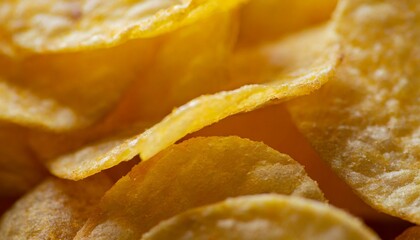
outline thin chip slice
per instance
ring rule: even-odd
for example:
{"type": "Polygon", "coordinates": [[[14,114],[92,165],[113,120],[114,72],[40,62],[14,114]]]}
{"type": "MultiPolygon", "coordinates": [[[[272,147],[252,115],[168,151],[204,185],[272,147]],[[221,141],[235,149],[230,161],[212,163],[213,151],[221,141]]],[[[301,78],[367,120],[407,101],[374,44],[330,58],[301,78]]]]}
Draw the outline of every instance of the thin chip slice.
{"type": "Polygon", "coordinates": [[[340,3],[336,17],[336,26],[342,45],[344,61],[338,68],[336,77],[322,88],[319,92],[291,103],[289,108],[296,123],[322,157],[368,204],[383,212],[420,224],[420,71],[420,2],[408,0],[397,1],[345,0],[340,3]]]}
{"type": "Polygon", "coordinates": [[[89,220],[78,233],[76,239],[138,239],[144,233],[163,220],[176,215],[188,209],[220,201],[230,197],[263,193],[275,193],[299,196],[322,201],[324,198],[316,183],[307,176],[302,166],[288,156],[277,152],[264,144],[236,137],[210,137],[191,139],[180,144],[171,146],[148,161],[142,162],[132,169],[130,173],[118,181],[106,194],[101,201],[97,215],[89,220]]]}
{"type": "Polygon", "coordinates": [[[415,227],[411,227],[406,230],[399,236],[394,240],[416,240],[420,239],[420,226],[413,226],[415,227]]]}
{"type": "Polygon", "coordinates": [[[73,53],[37,55],[18,60],[14,60],[0,55],[0,119],[26,126],[41,128],[56,131],[63,131],[85,127],[104,117],[117,103],[130,84],[144,74],[157,50],[157,41],[151,40],[136,40],[115,48],[73,53]]]}
{"type": "Polygon", "coordinates": [[[222,120],[220,122],[204,128],[187,136],[186,138],[205,136],[229,136],[233,135],[257,141],[261,141],[279,152],[289,155],[295,160],[304,166],[306,171],[311,178],[315,179],[328,200],[330,204],[345,210],[353,215],[364,219],[364,221],[385,223],[389,225],[399,220],[388,215],[378,212],[362,201],[345,182],[336,175],[331,169],[328,164],[324,162],[301,133],[299,132],[286,108],[285,103],[256,110],[251,112],[239,114],[222,120]]]}
{"type": "Polygon", "coordinates": [[[95,204],[97,204],[104,193],[111,185],[111,181],[104,176],[99,175],[77,182],[52,178],[46,180],[14,204],[2,217],[0,221],[0,239],[16,240],[27,239],[50,239],[71,240],[90,215],[93,214],[95,204]]]}
{"type": "Polygon", "coordinates": [[[241,23],[238,44],[239,48],[248,47],[270,41],[278,38],[290,32],[297,31],[312,25],[328,20],[335,7],[337,0],[296,0],[292,1],[278,0],[251,0],[244,5],[241,9],[241,23]]]}
{"type": "Polygon", "coordinates": [[[359,220],[353,217],[345,212],[326,204],[297,197],[268,194],[262,195],[233,198],[220,203],[188,211],[161,223],[143,236],[142,240],[184,239],[227,239],[246,240],[256,239],[279,240],[293,239],[308,240],[366,240],[379,238],[359,220]]]}
{"type": "MultiPolygon", "coordinates": [[[[317,89],[333,76],[335,67],[339,60],[337,55],[334,34],[328,26],[309,30],[275,44],[255,50],[249,54],[244,54],[248,60],[238,61],[232,69],[233,79],[232,86],[240,85],[245,82],[260,82],[260,84],[250,84],[234,90],[209,95],[205,95],[195,99],[175,110],[160,122],[143,133],[130,138],[122,138],[117,141],[104,142],[98,143],[49,161],[47,165],[52,173],[63,178],[76,179],[81,179],[122,162],[129,160],[139,153],[142,159],[146,160],[186,135],[234,114],[251,111],[261,107],[290,99],[299,96],[308,94],[317,89]],[[268,65],[256,64],[249,75],[243,73],[239,70],[251,65],[252,60],[261,59],[268,65]],[[255,76],[254,81],[248,76],[255,76]]],[[[241,54],[238,58],[243,59],[241,54]]]]}
{"type": "MultiPolygon", "coordinates": [[[[226,62],[237,34],[237,23],[235,14],[229,13],[218,14],[159,37],[145,40],[134,40],[113,48],[62,54],[36,55],[17,61],[10,60],[3,65],[0,58],[0,77],[3,71],[7,78],[0,81],[0,118],[26,126],[47,128],[56,131],[79,129],[106,117],[107,125],[120,127],[130,121],[141,119],[141,120],[160,119],[174,107],[202,94],[220,90],[227,77],[226,62]],[[114,114],[109,113],[116,108],[114,114]]],[[[83,128],[82,133],[90,132],[83,128]]],[[[94,128],[105,128],[96,126],[94,128]]]]}
{"type": "Polygon", "coordinates": [[[44,52],[58,52],[102,48],[114,46],[135,38],[148,38],[172,31],[201,19],[208,17],[215,13],[232,9],[245,0],[178,0],[174,1],[160,0],[121,1],[115,0],[102,1],[90,0],[79,0],[75,1],[57,0],[52,1],[36,0],[31,1],[19,0],[5,0],[0,3],[0,51],[10,55],[16,55],[23,51],[44,52]]]}
{"type": "Polygon", "coordinates": [[[0,198],[16,198],[20,196],[31,189],[47,176],[47,172],[40,162],[35,158],[26,142],[26,130],[14,125],[2,123],[0,123],[0,198]]]}
{"type": "MultiPolygon", "coordinates": [[[[228,82],[228,70],[226,66],[236,39],[238,24],[236,14],[230,12],[218,14],[178,30],[165,36],[160,40],[161,44],[154,54],[153,60],[146,72],[133,82],[124,94],[115,108],[106,118],[90,127],[65,133],[36,132],[30,136],[32,145],[37,155],[42,159],[50,160],[69,152],[74,151],[91,143],[105,140],[108,136],[112,139],[116,137],[128,136],[122,132],[129,132],[129,137],[144,131],[169,113],[174,108],[202,94],[220,91],[228,82]]],[[[138,58],[134,57],[133,62],[138,58]]]]}

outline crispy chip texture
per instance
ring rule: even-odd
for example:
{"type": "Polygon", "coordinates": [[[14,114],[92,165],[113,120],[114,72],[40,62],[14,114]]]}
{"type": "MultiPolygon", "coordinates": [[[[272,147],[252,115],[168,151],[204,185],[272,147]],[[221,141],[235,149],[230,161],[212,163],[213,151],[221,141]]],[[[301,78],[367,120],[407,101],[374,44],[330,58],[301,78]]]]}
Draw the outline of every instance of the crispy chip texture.
{"type": "Polygon", "coordinates": [[[287,33],[293,32],[329,19],[331,14],[335,7],[337,0],[296,0],[292,1],[276,0],[251,0],[244,5],[241,10],[241,23],[238,46],[241,47],[247,47],[276,39],[287,33]]]}
{"type": "Polygon", "coordinates": [[[144,132],[131,138],[122,138],[110,141],[102,141],[54,159],[50,159],[47,165],[52,173],[63,178],[76,179],[81,179],[122,162],[129,160],[139,153],[143,160],[150,158],[158,152],[174,143],[189,133],[193,132],[222,119],[238,113],[251,111],[269,104],[275,103],[299,96],[308,94],[321,86],[333,76],[338,59],[336,52],[334,35],[327,26],[306,31],[278,42],[239,55],[233,62],[233,67],[229,70],[233,76],[232,86],[240,86],[246,83],[260,83],[247,85],[230,91],[221,92],[211,95],[205,95],[195,99],[175,110],[160,122],[144,132]],[[268,65],[258,62],[253,68],[251,63],[253,60],[262,61],[268,65]],[[249,68],[249,74],[245,74],[241,70],[249,68]]]}
{"type": "Polygon", "coordinates": [[[308,97],[291,103],[290,110],[299,127],[320,154],[343,179],[369,204],[381,211],[420,224],[420,57],[420,2],[408,0],[397,1],[345,0],[340,3],[336,17],[336,28],[343,48],[344,62],[337,68],[337,76],[318,92],[308,97]]]}
{"type": "Polygon", "coordinates": [[[46,176],[47,172],[40,163],[33,155],[26,143],[26,131],[20,127],[10,124],[0,123],[0,198],[5,197],[18,197],[32,188],[46,176]]]}
{"type": "Polygon", "coordinates": [[[411,227],[404,231],[401,235],[396,238],[396,240],[416,240],[420,239],[420,226],[413,226],[415,227],[411,227]]]}
{"type": "Polygon", "coordinates": [[[305,166],[305,170],[311,178],[316,180],[329,203],[367,221],[374,222],[379,221],[388,223],[397,220],[375,210],[361,200],[346,183],[337,176],[331,169],[328,164],[323,161],[303,135],[299,131],[293,122],[286,108],[285,103],[256,110],[251,112],[239,114],[222,120],[219,122],[187,136],[186,138],[202,136],[236,136],[262,142],[280,152],[288,155],[301,164],[305,166]]]}
{"type": "Polygon", "coordinates": [[[0,221],[0,239],[20,240],[23,239],[60,239],[60,240],[73,239],[78,230],[93,212],[93,206],[98,203],[100,199],[105,192],[111,185],[111,181],[104,176],[99,175],[77,182],[52,178],[46,180],[22,198],[16,202],[14,206],[3,215],[0,221]]]}
{"type": "Polygon", "coordinates": [[[195,138],[170,147],[157,155],[149,161],[143,162],[133,168],[129,174],[118,181],[106,194],[101,201],[100,209],[97,215],[89,220],[77,235],[76,239],[137,239],[145,232],[161,221],[191,208],[221,201],[229,197],[265,193],[276,193],[294,195],[322,201],[324,198],[316,183],[307,176],[302,166],[286,155],[281,154],[261,143],[235,137],[211,137],[207,138],[195,138]]]}
{"type": "Polygon", "coordinates": [[[263,195],[240,197],[226,200],[220,203],[188,211],[161,223],[143,236],[143,240],[176,239],[226,239],[249,240],[253,239],[282,240],[290,239],[315,240],[334,240],[339,239],[357,240],[380,239],[359,220],[344,212],[327,204],[296,197],[269,194],[263,195]]]}
{"type": "Polygon", "coordinates": [[[178,0],[174,1],[164,0],[149,0],[125,1],[111,0],[107,1],[89,0],[78,0],[74,1],[58,0],[47,1],[41,0],[26,1],[22,0],[5,0],[0,3],[0,51],[10,55],[17,54],[21,51],[43,52],[57,52],[110,47],[123,43],[131,39],[152,37],[175,30],[199,19],[207,17],[217,12],[228,10],[240,4],[244,0],[178,0]]]}

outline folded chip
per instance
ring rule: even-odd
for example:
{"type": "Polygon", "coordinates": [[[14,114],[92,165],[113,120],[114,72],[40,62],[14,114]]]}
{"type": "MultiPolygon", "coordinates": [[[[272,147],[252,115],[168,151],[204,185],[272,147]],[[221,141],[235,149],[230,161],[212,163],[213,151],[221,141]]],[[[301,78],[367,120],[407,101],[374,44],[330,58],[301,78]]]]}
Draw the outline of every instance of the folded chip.
{"type": "Polygon", "coordinates": [[[298,196],[323,201],[323,195],[316,183],[307,176],[302,166],[286,155],[278,152],[261,143],[235,137],[210,137],[191,139],[170,147],[160,153],[148,161],[142,162],[133,168],[129,174],[119,180],[105,195],[102,199],[97,212],[78,233],[75,239],[139,239],[139,237],[161,221],[176,215],[188,209],[221,201],[229,197],[266,193],[277,193],[298,196]]]}
{"type": "Polygon", "coordinates": [[[47,176],[47,171],[31,151],[26,141],[27,135],[26,136],[27,130],[11,124],[0,123],[0,198],[16,198],[20,196],[31,189],[47,176]]]}
{"type": "Polygon", "coordinates": [[[204,95],[193,100],[175,110],[161,121],[144,132],[129,138],[112,139],[111,141],[102,141],[56,158],[48,159],[47,165],[51,172],[59,177],[73,179],[81,179],[122,162],[129,160],[139,153],[142,159],[146,160],[188,134],[227,117],[238,113],[251,111],[264,106],[287,100],[299,96],[308,94],[319,88],[332,77],[339,58],[336,51],[335,36],[328,25],[308,30],[275,43],[253,49],[246,49],[246,53],[239,53],[234,58],[230,72],[232,79],[229,83],[232,88],[242,86],[230,91],[224,91],[210,95],[204,95]],[[248,68],[249,75],[241,71],[248,68]],[[248,83],[249,85],[241,86],[248,83]]]}
{"type": "Polygon", "coordinates": [[[98,175],[93,177],[77,182],[52,178],[47,179],[26,195],[19,200],[4,214],[0,220],[0,239],[16,240],[27,239],[50,239],[71,240],[90,215],[94,214],[94,207],[98,202],[107,189],[111,186],[111,182],[105,175],[98,175]]]}
{"type": "Polygon", "coordinates": [[[407,0],[398,1],[350,0],[342,0],[335,15],[336,28],[341,44],[344,61],[337,69],[336,77],[315,94],[292,102],[289,108],[296,123],[325,161],[369,204],[375,208],[386,213],[415,223],[420,224],[420,62],[419,54],[420,50],[420,2],[407,0]]]}
{"type": "Polygon", "coordinates": [[[329,205],[306,199],[295,197],[268,194],[262,195],[241,197],[229,199],[216,204],[191,210],[160,223],[141,238],[145,240],[184,239],[235,239],[239,240],[256,239],[273,239],[284,240],[289,239],[312,240],[359,240],[380,239],[359,220],[340,210],[329,205]]]}
{"type": "Polygon", "coordinates": [[[415,227],[411,227],[406,230],[400,235],[394,240],[415,240],[420,239],[420,226],[413,226],[415,227]]]}
{"type": "Polygon", "coordinates": [[[25,52],[36,52],[40,53],[72,51],[90,49],[105,48],[121,44],[131,39],[154,37],[161,34],[173,31],[181,27],[192,23],[200,19],[208,17],[218,12],[226,11],[239,5],[243,0],[178,0],[174,1],[162,0],[147,0],[127,1],[109,0],[104,2],[93,0],[79,0],[75,1],[57,0],[46,1],[42,0],[34,0],[30,1],[22,0],[5,0],[0,2],[0,52],[10,55],[19,55],[25,52]]]}

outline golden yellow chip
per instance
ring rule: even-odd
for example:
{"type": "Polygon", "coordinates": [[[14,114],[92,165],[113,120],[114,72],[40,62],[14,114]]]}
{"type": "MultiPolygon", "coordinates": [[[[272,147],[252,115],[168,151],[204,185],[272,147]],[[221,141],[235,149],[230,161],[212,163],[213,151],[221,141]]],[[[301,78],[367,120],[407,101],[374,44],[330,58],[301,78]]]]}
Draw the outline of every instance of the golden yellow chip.
{"type": "Polygon", "coordinates": [[[160,122],[144,132],[131,138],[123,138],[97,143],[48,161],[47,165],[51,172],[59,177],[73,179],[81,179],[122,162],[129,160],[140,152],[141,159],[146,160],[186,135],[234,114],[251,111],[261,107],[290,99],[299,96],[308,94],[317,89],[332,77],[338,60],[336,52],[335,38],[328,25],[306,31],[269,46],[265,46],[239,55],[235,58],[231,72],[232,76],[231,86],[240,86],[246,83],[253,83],[257,82],[261,84],[250,84],[234,90],[209,95],[205,95],[195,99],[175,110],[160,122]],[[258,63],[252,68],[252,60],[259,60],[268,65],[258,63]],[[249,74],[240,71],[249,67],[249,74]],[[254,75],[255,79],[249,77],[254,75]]]}
{"type": "Polygon", "coordinates": [[[117,103],[123,93],[130,84],[144,74],[156,50],[157,42],[152,40],[136,40],[115,48],[64,54],[36,55],[18,60],[9,59],[0,55],[0,119],[31,127],[45,128],[50,130],[59,131],[85,127],[104,117],[117,103]]]}
{"type": "Polygon", "coordinates": [[[102,140],[110,135],[126,136],[123,132],[127,132],[131,136],[145,130],[169,113],[175,106],[179,106],[191,99],[204,93],[210,93],[218,91],[228,84],[228,70],[225,66],[231,54],[237,31],[237,18],[235,14],[223,13],[202,20],[194,24],[164,36],[158,41],[162,44],[155,53],[154,59],[146,72],[130,86],[114,110],[102,121],[86,129],[64,133],[34,133],[31,138],[37,154],[43,159],[52,159],[81,147],[96,140],[102,140]]]}
{"type": "Polygon", "coordinates": [[[238,42],[238,47],[248,47],[253,45],[262,43],[279,38],[285,34],[302,29],[329,19],[331,14],[335,7],[337,0],[296,0],[292,1],[278,0],[251,0],[244,5],[241,10],[241,23],[238,42]]]}
{"type": "Polygon", "coordinates": [[[420,226],[413,226],[415,227],[411,227],[406,230],[399,236],[394,240],[416,240],[420,239],[420,226]]]}
{"type": "Polygon", "coordinates": [[[10,124],[0,123],[0,198],[5,197],[18,197],[29,190],[36,185],[47,175],[47,171],[43,167],[39,161],[35,158],[26,143],[26,130],[10,124]]]}
{"type": "MultiPolygon", "coordinates": [[[[28,126],[46,128],[59,131],[85,127],[104,117],[113,109],[114,113],[105,120],[108,126],[119,126],[138,120],[160,119],[172,109],[201,94],[219,91],[226,84],[227,70],[225,66],[237,33],[237,24],[236,15],[229,13],[220,13],[173,32],[149,40],[134,40],[113,48],[62,54],[36,55],[17,61],[0,57],[0,76],[5,75],[0,82],[0,118],[28,126]]],[[[85,133],[86,129],[80,131],[85,133]]]]}
{"type": "Polygon", "coordinates": [[[218,12],[228,10],[237,6],[245,0],[179,0],[175,1],[157,0],[124,1],[112,0],[105,1],[87,0],[79,0],[75,1],[57,0],[48,1],[38,0],[29,1],[23,0],[5,0],[0,3],[0,51],[9,55],[18,54],[23,51],[44,52],[56,52],[109,47],[126,42],[131,39],[153,37],[163,33],[172,31],[218,12]]]}
{"type": "Polygon", "coordinates": [[[95,206],[105,192],[111,185],[111,181],[102,175],[99,175],[77,182],[52,178],[46,180],[14,204],[2,217],[0,221],[0,239],[16,240],[27,239],[58,239],[62,240],[73,239],[78,230],[85,222],[89,216],[95,212],[95,206]]]}
{"type": "Polygon", "coordinates": [[[202,136],[229,136],[233,135],[257,141],[261,141],[278,151],[288,155],[304,166],[306,171],[311,178],[316,180],[329,203],[369,222],[375,222],[379,221],[389,223],[397,220],[375,210],[361,200],[345,182],[338,177],[323,160],[319,156],[302,134],[298,130],[286,109],[285,104],[279,104],[256,110],[248,113],[244,113],[224,119],[217,123],[202,129],[185,137],[187,138],[202,136]]]}
{"type": "Polygon", "coordinates": [[[343,0],[340,4],[335,18],[337,31],[342,45],[344,61],[338,68],[336,77],[315,94],[289,104],[290,110],[297,124],[325,161],[369,204],[378,210],[420,224],[420,146],[419,142],[420,126],[420,62],[418,56],[420,49],[420,2],[407,0],[397,1],[343,0]]]}
{"type": "Polygon", "coordinates": [[[142,239],[147,240],[182,239],[230,239],[245,240],[250,239],[285,240],[289,239],[312,240],[366,240],[379,238],[359,220],[353,217],[345,212],[326,204],[297,197],[267,194],[269,195],[262,195],[233,198],[220,203],[188,211],[161,223],[147,233],[143,235],[142,239]]]}
{"type": "Polygon", "coordinates": [[[299,196],[324,201],[323,195],[316,183],[307,176],[302,166],[286,155],[281,154],[261,143],[235,137],[210,137],[192,139],[170,147],[160,153],[148,161],[142,162],[132,169],[130,173],[121,179],[105,194],[99,206],[100,210],[96,215],[87,222],[77,235],[76,239],[138,239],[145,232],[161,221],[191,208],[221,201],[229,197],[265,193],[278,193],[299,196]]]}

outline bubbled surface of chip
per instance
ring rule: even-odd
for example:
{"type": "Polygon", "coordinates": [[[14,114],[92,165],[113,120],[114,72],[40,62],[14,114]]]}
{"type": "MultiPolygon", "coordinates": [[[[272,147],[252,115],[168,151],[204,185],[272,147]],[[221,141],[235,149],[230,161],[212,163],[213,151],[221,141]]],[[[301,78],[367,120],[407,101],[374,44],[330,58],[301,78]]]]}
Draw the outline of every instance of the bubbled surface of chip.
{"type": "Polygon", "coordinates": [[[36,52],[57,52],[109,47],[124,43],[130,39],[152,37],[171,31],[191,23],[198,19],[210,16],[216,12],[228,10],[240,4],[243,0],[178,0],[174,1],[164,0],[147,0],[127,1],[109,0],[111,1],[83,0],[71,1],[59,0],[47,1],[43,0],[25,1],[4,0],[0,4],[0,51],[9,55],[16,55],[23,51],[36,52]]]}
{"type": "Polygon", "coordinates": [[[371,240],[379,238],[359,220],[338,209],[328,205],[317,202],[295,197],[276,195],[256,195],[229,199],[216,204],[188,211],[161,223],[145,234],[142,239],[147,240],[180,239],[228,239],[247,240],[256,239],[279,240],[293,239],[312,240],[334,240],[338,239],[347,240],[371,240]]]}
{"type": "Polygon", "coordinates": [[[292,103],[289,108],[298,126],[320,154],[343,179],[369,204],[381,211],[420,224],[420,70],[420,27],[420,1],[396,1],[344,0],[340,4],[335,17],[337,31],[341,42],[344,60],[338,68],[336,77],[315,94],[292,103]]]}
{"type": "Polygon", "coordinates": [[[168,148],[148,161],[142,162],[133,168],[130,173],[118,181],[106,194],[101,201],[99,210],[85,225],[78,233],[76,239],[136,239],[161,221],[191,208],[221,201],[229,197],[267,193],[277,193],[298,196],[323,201],[324,197],[316,183],[307,176],[302,166],[286,155],[278,152],[261,143],[235,137],[209,137],[207,138],[194,138],[168,148]]]}
{"type": "Polygon", "coordinates": [[[26,195],[20,199],[4,214],[0,220],[0,239],[20,240],[23,239],[50,239],[71,240],[90,215],[94,212],[94,207],[108,188],[112,185],[111,181],[104,175],[97,175],[97,176],[77,182],[52,178],[47,179],[26,195]]]}

